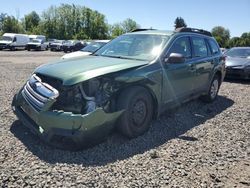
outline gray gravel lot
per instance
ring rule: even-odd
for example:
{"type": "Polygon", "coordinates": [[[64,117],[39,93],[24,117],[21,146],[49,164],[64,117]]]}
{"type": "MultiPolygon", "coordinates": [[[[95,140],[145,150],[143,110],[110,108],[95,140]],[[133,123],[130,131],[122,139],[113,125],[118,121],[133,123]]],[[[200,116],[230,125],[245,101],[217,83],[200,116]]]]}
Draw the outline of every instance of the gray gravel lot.
{"type": "Polygon", "coordinates": [[[64,151],[49,147],[42,142],[20,123],[12,112],[10,105],[13,95],[25,82],[31,74],[34,68],[44,63],[58,59],[64,53],[56,52],[32,52],[20,51],[14,52],[0,51],[0,183],[0,187],[71,187],[75,186],[82,187],[250,187],[250,82],[244,82],[232,81],[223,83],[217,101],[211,104],[205,104],[198,100],[190,102],[178,109],[166,113],[152,123],[151,129],[144,135],[136,139],[128,140],[116,133],[110,136],[106,142],[89,149],[77,152],[64,151]]]}

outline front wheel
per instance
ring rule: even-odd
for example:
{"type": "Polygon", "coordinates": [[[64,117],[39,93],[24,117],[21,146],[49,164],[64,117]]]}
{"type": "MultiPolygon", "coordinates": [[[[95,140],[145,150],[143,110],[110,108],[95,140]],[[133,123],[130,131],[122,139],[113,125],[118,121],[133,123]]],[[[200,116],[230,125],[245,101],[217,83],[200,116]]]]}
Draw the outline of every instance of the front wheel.
{"type": "Polygon", "coordinates": [[[205,96],[202,97],[202,100],[206,102],[213,102],[216,98],[218,94],[221,82],[220,79],[221,78],[217,75],[215,75],[210,85],[208,92],[205,96]]]}
{"type": "Polygon", "coordinates": [[[145,88],[141,87],[135,87],[135,86],[128,89],[121,93],[122,94],[118,97],[118,101],[117,106],[118,110],[125,110],[122,115],[119,119],[117,123],[117,127],[118,131],[122,133],[124,135],[130,138],[138,137],[138,136],[143,134],[144,133],[149,129],[153,114],[153,109],[152,98],[148,91],[145,88]]]}
{"type": "Polygon", "coordinates": [[[13,46],[11,46],[10,49],[11,51],[15,51],[17,49],[13,46]]]}

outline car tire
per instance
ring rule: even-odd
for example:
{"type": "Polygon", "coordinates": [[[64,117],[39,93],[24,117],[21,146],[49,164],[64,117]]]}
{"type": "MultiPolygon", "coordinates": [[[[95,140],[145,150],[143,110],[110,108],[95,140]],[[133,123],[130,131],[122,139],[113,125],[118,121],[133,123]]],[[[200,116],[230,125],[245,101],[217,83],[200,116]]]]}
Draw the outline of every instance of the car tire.
{"type": "Polygon", "coordinates": [[[217,97],[221,83],[220,78],[218,75],[215,75],[211,83],[207,94],[201,98],[203,101],[209,103],[214,101],[217,97]]]}
{"type": "Polygon", "coordinates": [[[16,50],[14,46],[13,45],[10,49],[11,51],[15,51],[16,50]]]}
{"type": "Polygon", "coordinates": [[[27,48],[27,51],[30,51],[30,48],[27,48]]]}
{"type": "Polygon", "coordinates": [[[118,110],[125,110],[119,119],[117,123],[117,128],[119,132],[129,138],[134,138],[139,136],[146,132],[149,129],[153,114],[153,107],[152,98],[148,91],[144,88],[134,86],[129,88],[122,92],[118,98],[117,104],[118,110]]]}

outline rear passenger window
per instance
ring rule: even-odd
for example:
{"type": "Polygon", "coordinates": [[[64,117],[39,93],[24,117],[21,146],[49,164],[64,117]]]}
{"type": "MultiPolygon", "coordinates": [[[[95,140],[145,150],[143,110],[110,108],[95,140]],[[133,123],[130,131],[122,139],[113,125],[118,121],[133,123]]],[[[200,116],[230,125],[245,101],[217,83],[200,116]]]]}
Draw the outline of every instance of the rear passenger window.
{"type": "Polygon", "coordinates": [[[194,52],[194,57],[206,57],[208,55],[208,51],[205,40],[204,38],[194,37],[193,36],[192,41],[194,52]]]}
{"type": "Polygon", "coordinates": [[[191,49],[190,42],[188,37],[182,37],[178,39],[177,39],[172,46],[169,52],[169,56],[172,53],[177,53],[181,54],[186,58],[191,58],[191,49]]]}
{"type": "Polygon", "coordinates": [[[219,53],[219,49],[218,46],[215,41],[214,41],[210,39],[208,41],[211,48],[212,54],[216,54],[219,53]]]}

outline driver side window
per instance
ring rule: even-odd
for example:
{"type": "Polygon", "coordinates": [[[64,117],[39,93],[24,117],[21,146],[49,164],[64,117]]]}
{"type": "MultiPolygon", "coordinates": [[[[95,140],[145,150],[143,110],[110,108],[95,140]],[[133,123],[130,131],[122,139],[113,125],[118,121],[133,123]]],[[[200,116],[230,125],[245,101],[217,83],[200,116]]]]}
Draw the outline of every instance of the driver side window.
{"type": "Polygon", "coordinates": [[[191,58],[192,54],[191,56],[191,48],[190,41],[188,37],[180,37],[182,38],[178,38],[175,42],[174,40],[174,43],[169,51],[168,56],[172,53],[177,53],[181,54],[186,58],[191,58]]]}

